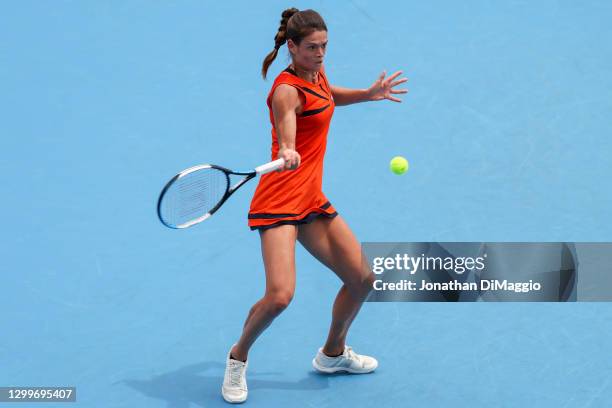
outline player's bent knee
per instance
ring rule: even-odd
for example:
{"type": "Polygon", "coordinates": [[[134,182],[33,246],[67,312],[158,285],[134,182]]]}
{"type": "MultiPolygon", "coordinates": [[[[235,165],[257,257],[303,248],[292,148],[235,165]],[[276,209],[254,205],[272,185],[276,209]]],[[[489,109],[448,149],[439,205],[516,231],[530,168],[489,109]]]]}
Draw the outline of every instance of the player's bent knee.
{"type": "Polygon", "coordinates": [[[361,284],[362,296],[364,297],[366,296],[372,291],[374,283],[376,279],[376,276],[372,273],[368,273],[362,280],[361,284]]]}
{"type": "Polygon", "coordinates": [[[293,297],[293,293],[287,292],[280,292],[274,294],[266,295],[266,302],[268,305],[268,309],[271,313],[275,315],[280,313],[287,308],[291,301],[293,297]]]}
{"type": "Polygon", "coordinates": [[[355,297],[359,299],[364,299],[370,292],[373,288],[373,284],[376,279],[375,275],[373,273],[369,273],[366,275],[364,275],[357,279],[347,284],[349,290],[353,295],[355,297]]]}
{"type": "Polygon", "coordinates": [[[374,273],[370,272],[365,278],[363,282],[363,285],[365,289],[366,289],[368,293],[373,289],[374,282],[376,281],[376,277],[374,273]]]}

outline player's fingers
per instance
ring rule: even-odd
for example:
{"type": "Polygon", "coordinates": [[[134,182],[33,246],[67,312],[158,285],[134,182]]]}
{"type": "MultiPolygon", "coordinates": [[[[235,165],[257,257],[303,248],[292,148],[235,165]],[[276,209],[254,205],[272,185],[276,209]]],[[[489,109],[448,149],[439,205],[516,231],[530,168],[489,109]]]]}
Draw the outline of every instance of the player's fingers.
{"type": "Polygon", "coordinates": [[[293,160],[290,158],[289,157],[286,161],[285,165],[285,169],[287,170],[291,170],[293,165],[293,160]]]}
{"type": "Polygon", "coordinates": [[[291,150],[284,150],[283,155],[285,160],[285,164],[284,168],[286,169],[290,169],[292,167],[293,163],[293,159],[295,152],[291,150]]]}
{"type": "Polygon", "coordinates": [[[391,81],[397,77],[402,74],[402,71],[398,71],[396,72],[389,77],[388,80],[391,81]]]}
{"type": "Polygon", "coordinates": [[[403,78],[401,79],[393,82],[389,85],[392,87],[396,86],[407,81],[409,79],[405,78],[403,78]]]}
{"type": "Polygon", "coordinates": [[[284,160],[284,164],[283,168],[284,170],[288,169],[288,168],[290,164],[290,160],[289,156],[285,150],[282,155],[284,160]]]}
{"type": "Polygon", "coordinates": [[[395,90],[393,89],[389,91],[391,92],[389,93],[398,94],[404,94],[408,92],[408,90],[402,89],[395,90]]]}

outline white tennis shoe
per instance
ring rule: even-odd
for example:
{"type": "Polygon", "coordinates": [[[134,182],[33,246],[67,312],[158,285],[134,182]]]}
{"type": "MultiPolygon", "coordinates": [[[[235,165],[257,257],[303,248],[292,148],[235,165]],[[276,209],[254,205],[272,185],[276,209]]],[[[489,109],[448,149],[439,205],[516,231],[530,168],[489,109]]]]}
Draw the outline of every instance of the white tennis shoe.
{"type": "Polygon", "coordinates": [[[345,346],[345,349],[342,355],[335,357],[330,357],[324,354],[321,347],[312,362],[313,367],[318,371],[324,373],[346,372],[354,374],[360,374],[369,373],[375,370],[378,365],[378,361],[374,358],[369,356],[356,354],[350,346],[345,346]]]}
{"type": "Polygon", "coordinates": [[[244,362],[230,358],[232,346],[227,356],[226,362],[226,366],[223,385],[222,388],[222,395],[225,400],[230,403],[239,403],[243,402],[247,399],[248,391],[246,380],[246,370],[249,362],[244,362]]]}

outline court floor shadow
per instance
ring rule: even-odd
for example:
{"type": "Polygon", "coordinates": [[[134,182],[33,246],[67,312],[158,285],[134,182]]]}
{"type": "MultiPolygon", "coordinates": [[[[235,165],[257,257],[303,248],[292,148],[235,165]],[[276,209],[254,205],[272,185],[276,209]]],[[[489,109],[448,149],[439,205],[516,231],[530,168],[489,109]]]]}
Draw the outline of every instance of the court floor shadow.
{"type": "MultiPolygon", "coordinates": [[[[116,383],[127,386],[141,393],[147,397],[165,401],[167,408],[189,408],[193,406],[208,407],[220,406],[227,407],[221,396],[221,387],[225,365],[218,362],[203,362],[183,367],[177,370],[162,374],[146,379],[125,379],[116,383]]],[[[283,381],[275,379],[268,379],[264,377],[280,378],[284,374],[279,372],[260,372],[248,370],[248,390],[263,389],[293,390],[299,392],[329,388],[328,376],[319,375],[312,371],[308,372],[305,377],[297,381],[283,381]]]]}

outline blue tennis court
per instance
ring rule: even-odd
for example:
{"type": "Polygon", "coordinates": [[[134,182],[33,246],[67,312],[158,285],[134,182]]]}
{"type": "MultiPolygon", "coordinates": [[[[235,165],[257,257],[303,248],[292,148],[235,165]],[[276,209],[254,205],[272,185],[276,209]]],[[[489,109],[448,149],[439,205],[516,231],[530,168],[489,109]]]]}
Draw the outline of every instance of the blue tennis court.
{"type": "MultiPolygon", "coordinates": [[[[404,70],[409,91],[400,105],[386,101],[337,108],[330,128],[323,189],[360,241],[549,241],[604,242],[612,239],[611,137],[612,85],[612,3],[601,1],[487,1],[379,2],[355,0],[343,2],[144,2],[5,1],[0,14],[0,180],[3,187],[0,304],[0,386],[76,386],[77,403],[45,403],[49,407],[155,407],[180,408],[227,406],[220,393],[227,351],[240,334],[248,309],[262,296],[265,283],[258,234],[247,227],[247,211],[256,183],[247,184],[209,221],[181,232],[162,227],[154,213],[158,193],[170,176],[187,167],[205,162],[246,170],[270,160],[270,127],[265,100],[273,78],[289,63],[285,46],[271,67],[268,82],[260,79],[261,62],[271,49],[283,8],[315,9],[326,19],[330,39],[324,67],[332,84],[355,88],[369,87],[382,71],[404,70]],[[411,169],[401,177],[389,172],[390,157],[407,156],[411,169]]],[[[612,398],[611,303],[365,303],[350,332],[347,343],[379,360],[377,372],[366,376],[316,375],[310,362],[327,335],[332,303],[342,282],[300,247],[297,252],[297,291],[290,306],[259,339],[249,354],[249,406],[360,407],[608,407],[612,398]]],[[[25,404],[0,403],[2,408],[25,404]]]]}

